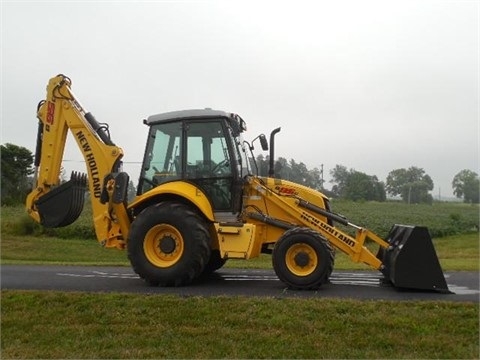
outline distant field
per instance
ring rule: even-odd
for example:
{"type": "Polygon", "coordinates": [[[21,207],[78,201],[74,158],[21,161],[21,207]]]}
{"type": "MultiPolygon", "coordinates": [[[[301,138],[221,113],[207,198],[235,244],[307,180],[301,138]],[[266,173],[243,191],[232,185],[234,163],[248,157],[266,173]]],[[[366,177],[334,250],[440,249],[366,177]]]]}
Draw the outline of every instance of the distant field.
{"type": "MultiPolygon", "coordinates": [[[[431,205],[422,204],[410,205],[400,202],[359,202],[343,201],[332,199],[332,205],[333,211],[342,214],[347,217],[350,222],[369,229],[383,237],[387,235],[393,224],[404,224],[424,226],[428,227],[432,237],[437,238],[447,236],[474,233],[478,234],[480,219],[479,213],[480,209],[479,205],[474,205],[459,203],[442,203],[436,202],[431,205]]],[[[23,207],[1,207],[1,234],[30,235],[41,235],[54,236],[60,238],[78,238],[91,239],[95,238],[92,220],[91,209],[87,200],[84,211],[78,220],[73,224],[63,228],[53,229],[45,229],[35,223],[27,216],[23,207]]]]}
{"type": "Polygon", "coordinates": [[[480,218],[479,214],[480,208],[478,204],[473,205],[469,204],[448,202],[435,202],[431,205],[423,204],[414,204],[410,205],[400,202],[361,202],[342,201],[333,199],[332,202],[333,211],[342,214],[348,218],[350,222],[360,226],[368,228],[382,236],[385,237],[393,224],[415,225],[428,227],[430,233],[433,238],[470,233],[478,233],[480,218]]]}

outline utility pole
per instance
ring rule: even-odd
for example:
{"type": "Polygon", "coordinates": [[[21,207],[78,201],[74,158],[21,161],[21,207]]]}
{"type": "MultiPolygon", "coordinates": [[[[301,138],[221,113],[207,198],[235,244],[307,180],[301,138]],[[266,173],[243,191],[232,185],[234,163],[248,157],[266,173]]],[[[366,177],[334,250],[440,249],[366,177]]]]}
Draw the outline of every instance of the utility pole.
{"type": "Polygon", "coordinates": [[[323,176],[324,174],[323,169],[324,165],[322,163],[321,166],[320,175],[321,189],[324,189],[324,176],[323,176]]]}

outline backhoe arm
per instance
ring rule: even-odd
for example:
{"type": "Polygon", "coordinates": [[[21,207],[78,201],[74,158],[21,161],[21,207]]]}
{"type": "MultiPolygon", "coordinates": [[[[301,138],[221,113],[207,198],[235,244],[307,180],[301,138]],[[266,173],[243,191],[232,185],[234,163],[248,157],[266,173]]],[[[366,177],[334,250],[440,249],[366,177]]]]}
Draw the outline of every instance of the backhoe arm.
{"type": "Polygon", "coordinates": [[[27,197],[26,204],[27,211],[32,218],[46,227],[59,227],[68,225],[75,221],[82,212],[87,182],[90,195],[97,238],[104,246],[122,248],[129,228],[129,220],[122,200],[113,200],[115,188],[126,192],[128,177],[123,173],[117,178],[121,165],[123,151],[112,142],[106,125],[98,123],[93,116],[82,107],[72,92],[70,79],[62,74],[50,79],[47,88],[47,98],[39,104],[37,114],[39,122],[35,160],[35,173],[33,189],[27,197]],[[68,130],[72,133],[86,163],[88,176],[73,172],[69,182],[60,184],[60,174],[68,130]]]}

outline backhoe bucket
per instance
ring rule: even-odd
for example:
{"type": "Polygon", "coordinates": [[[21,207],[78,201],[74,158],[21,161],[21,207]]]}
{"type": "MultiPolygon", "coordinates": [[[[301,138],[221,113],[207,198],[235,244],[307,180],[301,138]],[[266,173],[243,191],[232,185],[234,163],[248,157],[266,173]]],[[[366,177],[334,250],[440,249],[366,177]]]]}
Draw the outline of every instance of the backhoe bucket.
{"type": "Polygon", "coordinates": [[[46,194],[39,198],[36,204],[40,217],[40,221],[42,225],[49,228],[64,227],[74,222],[80,215],[83,209],[87,182],[86,175],[72,172],[71,179],[67,182],[55,188],[46,194]]]}
{"type": "Polygon", "coordinates": [[[450,293],[448,287],[429,233],[426,227],[400,225],[394,225],[389,234],[387,240],[390,246],[386,249],[381,249],[377,255],[384,265],[383,273],[386,279],[392,283],[395,287],[403,288],[427,290],[450,293]]]}

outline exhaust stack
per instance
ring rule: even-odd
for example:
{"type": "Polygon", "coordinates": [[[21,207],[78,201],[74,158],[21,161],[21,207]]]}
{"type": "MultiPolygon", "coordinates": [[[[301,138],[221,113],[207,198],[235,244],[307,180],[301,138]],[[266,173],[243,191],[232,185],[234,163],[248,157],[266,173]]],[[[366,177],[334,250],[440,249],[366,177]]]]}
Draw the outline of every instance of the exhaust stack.
{"type": "Polygon", "coordinates": [[[278,127],[271,132],[270,137],[270,146],[269,165],[269,169],[268,176],[272,178],[274,177],[274,138],[277,133],[280,132],[281,128],[279,127],[278,127]]]}

